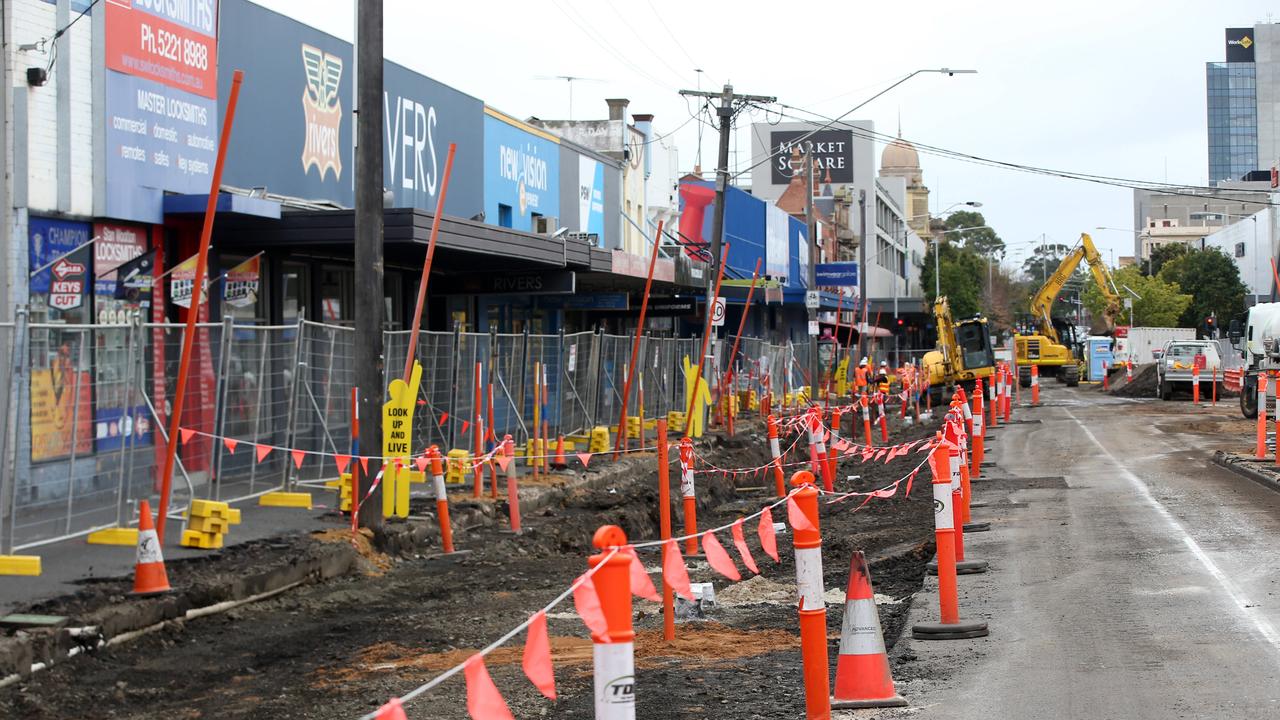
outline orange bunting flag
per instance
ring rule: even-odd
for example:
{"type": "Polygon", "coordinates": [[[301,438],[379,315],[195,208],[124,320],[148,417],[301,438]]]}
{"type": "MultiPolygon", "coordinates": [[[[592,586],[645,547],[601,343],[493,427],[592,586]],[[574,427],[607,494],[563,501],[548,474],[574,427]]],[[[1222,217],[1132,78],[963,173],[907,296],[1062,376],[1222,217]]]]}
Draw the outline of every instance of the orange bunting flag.
{"type": "Polygon", "coordinates": [[[735,546],[744,565],[753,573],[758,575],[760,572],[746,543],[743,528],[743,519],[739,518],[733,525],[731,531],[735,546]]]}
{"type": "Polygon", "coordinates": [[[466,434],[470,426],[470,421],[464,419],[462,422],[461,433],[466,434]]]}
{"type": "Polygon", "coordinates": [[[229,437],[223,438],[224,444],[230,454],[234,455],[236,448],[238,444],[238,441],[229,437]]]}
{"type": "Polygon", "coordinates": [[[334,459],[340,474],[346,473],[348,467],[351,459],[351,455],[341,454],[334,455],[334,459]]]}
{"type": "Polygon", "coordinates": [[[665,579],[675,592],[692,602],[694,598],[688,573],[678,546],[675,541],[669,539],[664,543],[663,574],[665,579]]]}
{"type": "Polygon", "coordinates": [[[194,429],[186,428],[179,428],[180,443],[185,446],[196,432],[194,429]]]}
{"type": "Polygon", "coordinates": [[[907,478],[907,484],[905,490],[905,496],[909,497],[911,492],[914,479],[918,472],[918,468],[910,473],[907,478]]]}
{"type": "Polygon", "coordinates": [[[304,450],[296,449],[290,451],[296,467],[296,468],[301,469],[306,454],[304,450]]]}
{"type": "Polygon", "coordinates": [[[504,473],[506,472],[508,466],[512,460],[511,456],[504,453],[498,453],[495,457],[496,462],[504,473]]]}
{"type": "Polygon", "coordinates": [[[402,704],[399,698],[392,698],[378,710],[375,720],[407,720],[402,704]]]}
{"type": "Polygon", "coordinates": [[[414,462],[419,472],[426,473],[428,463],[428,459],[425,455],[421,455],[414,458],[414,462]]]}
{"type": "Polygon", "coordinates": [[[580,576],[580,581],[573,590],[575,609],[593,636],[606,637],[608,628],[599,600],[598,596],[591,578],[580,576]]]}
{"type": "Polygon", "coordinates": [[[527,630],[527,637],[523,654],[522,667],[526,676],[545,697],[553,701],[557,698],[552,660],[545,611],[539,611],[532,618],[527,630]]]}
{"type": "Polygon", "coordinates": [[[464,672],[467,689],[467,704],[468,712],[474,720],[514,720],[508,706],[494,683],[485,666],[483,656],[476,654],[467,661],[464,667],[464,672]]]}
{"type": "Polygon", "coordinates": [[[368,477],[368,462],[369,458],[365,456],[361,456],[359,459],[359,463],[362,469],[363,476],[368,477]]]}
{"type": "Polygon", "coordinates": [[[741,576],[731,558],[711,531],[706,531],[701,536],[702,547],[709,565],[718,573],[733,581],[741,581],[741,576]]]}
{"type": "Polygon", "coordinates": [[[658,602],[660,598],[650,577],[633,546],[627,545],[621,552],[631,556],[631,563],[629,568],[631,589],[634,595],[651,601],[658,602]]]}
{"type": "Polygon", "coordinates": [[[777,562],[780,562],[777,546],[771,508],[765,508],[761,515],[757,530],[763,551],[777,562]]]}
{"type": "Polygon", "coordinates": [[[267,455],[274,449],[268,445],[255,445],[255,449],[257,460],[259,463],[263,461],[267,455]]]}
{"type": "Polygon", "coordinates": [[[794,498],[788,498],[787,504],[788,514],[788,521],[793,530],[811,530],[815,529],[814,525],[804,513],[794,498]]]}
{"type": "Polygon", "coordinates": [[[584,468],[588,467],[588,464],[591,458],[591,454],[587,452],[579,452],[581,453],[576,453],[576,455],[582,464],[584,468]]]}

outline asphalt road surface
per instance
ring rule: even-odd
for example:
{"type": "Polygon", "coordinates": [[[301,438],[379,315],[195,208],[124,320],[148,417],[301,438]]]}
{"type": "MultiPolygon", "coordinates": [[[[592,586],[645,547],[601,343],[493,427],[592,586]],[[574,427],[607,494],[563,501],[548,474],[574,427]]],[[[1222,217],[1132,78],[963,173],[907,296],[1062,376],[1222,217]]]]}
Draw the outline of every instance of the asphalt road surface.
{"type": "MultiPolygon", "coordinates": [[[[973,511],[974,520],[992,519],[992,532],[966,535],[969,557],[989,560],[991,573],[960,577],[962,617],[989,621],[991,637],[979,640],[932,642],[903,640],[893,653],[908,658],[899,688],[914,707],[903,711],[879,711],[878,717],[967,718],[1280,718],[1280,494],[1208,463],[1214,450],[1248,446],[1249,437],[1221,432],[1221,425],[1240,424],[1238,409],[1227,401],[1215,408],[1195,408],[1188,403],[1110,399],[1093,388],[1050,386],[1044,397],[1046,407],[1021,411],[1018,418],[1035,421],[1001,427],[987,455],[1000,465],[999,474],[1046,479],[1029,482],[991,480],[975,485],[975,499],[993,504],[973,511]]],[[[913,621],[936,619],[936,595],[926,591],[913,608],[913,621]]]]}

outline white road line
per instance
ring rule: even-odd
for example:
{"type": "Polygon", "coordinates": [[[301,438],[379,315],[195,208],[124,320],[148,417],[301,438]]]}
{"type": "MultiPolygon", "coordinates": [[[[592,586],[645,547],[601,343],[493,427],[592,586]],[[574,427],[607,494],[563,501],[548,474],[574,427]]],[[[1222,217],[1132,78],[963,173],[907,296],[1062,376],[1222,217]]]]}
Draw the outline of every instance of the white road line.
{"type": "Polygon", "coordinates": [[[1215,579],[1236,605],[1240,614],[1252,622],[1256,630],[1276,651],[1280,652],[1280,634],[1270,620],[1257,611],[1257,607],[1247,599],[1243,592],[1208,555],[1196,540],[1190,536],[1180,521],[1172,515],[1164,505],[1154,498],[1147,484],[1130,471],[1101,443],[1087,426],[1068,410],[1064,409],[1065,414],[1070,417],[1133,486],[1141,498],[1161,516],[1203,566],[1215,579]]]}

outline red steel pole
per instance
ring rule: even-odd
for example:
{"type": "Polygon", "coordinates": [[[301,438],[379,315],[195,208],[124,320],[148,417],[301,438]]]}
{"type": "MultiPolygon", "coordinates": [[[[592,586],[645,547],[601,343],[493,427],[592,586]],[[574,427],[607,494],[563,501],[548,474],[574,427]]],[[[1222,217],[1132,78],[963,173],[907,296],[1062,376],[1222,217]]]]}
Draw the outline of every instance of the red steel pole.
{"type": "Polygon", "coordinates": [[[706,306],[706,319],[699,359],[698,369],[685,418],[684,437],[689,438],[692,424],[691,419],[693,408],[696,403],[705,365],[707,347],[712,329],[711,323],[715,300],[718,298],[729,251],[730,243],[724,243],[722,251],[722,257],[716,280],[713,297],[707,299],[706,306]]]}
{"type": "Polygon", "coordinates": [[[192,287],[192,297],[186,318],[174,398],[171,411],[166,454],[161,480],[161,489],[156,526],[158,541],[163,544],[172,486],[172,480],[196,328],[196,322],[203,295],[203,288],[207,270],[207,260],[216,208],[220,191],[222,174],[244,73],[238,69],[234,72],[209,192],[201,234],[195,274],[192,287]]]}
{"type": "MultiPolygon", "coordinates": [[[[729,368],[726,374],[726,379],[723,385],[728,386],[731,393],[734,373],[734,365],[742,335],[745,329],[746,320],[751,306],[754,291],[759,275],[762,259],[758,258],[755,267],[747,298],[743,310],[737,334],[728,360],[729,368]]],[[[727,410],[732,410],[732,400],[728,400],[727,410]]],[[[730,424],[732,423],[732,412],[727,412],[730,424]]],[[[722,391],[722,395],[727,394],[722,391]]]]}
{"type": "MultiPolygon", "coordinates": [[[[659,417],[656,422],[658,463],[660,532],[660,538],[665,541],[671,538],[672,526],[669,469],[669,451],[667,422],[665,418],[659,417]]],[[[673,589],[664,574],[662,584],[663,622],[664,641],[672,642],[675,638],[673,589]]]]}
{"type": "MultiPolygon", "coordinates": [[[[621,404],[619,431],[615,440],[614,459],[618,458],[619,450],[627,448],[627,411],[631,385],[635,372],[647,310],[655,267],[663,229],[663,221],[658,222],[643,295],[630,356],[621,404]]],[[[644,420],[642,416],[640,422],[642,428],[644,420]]]]}
{"type": "Polygon", "coordinates": [[[452,166],[456,151],[456,143],[450,143],[448,151],[430,234],[418,291],[407,349],[403,378],[407,383],[410,378],[421,324],[421,314],[425,304],[430,270],[432,263],[445,202],[452,166]]]}

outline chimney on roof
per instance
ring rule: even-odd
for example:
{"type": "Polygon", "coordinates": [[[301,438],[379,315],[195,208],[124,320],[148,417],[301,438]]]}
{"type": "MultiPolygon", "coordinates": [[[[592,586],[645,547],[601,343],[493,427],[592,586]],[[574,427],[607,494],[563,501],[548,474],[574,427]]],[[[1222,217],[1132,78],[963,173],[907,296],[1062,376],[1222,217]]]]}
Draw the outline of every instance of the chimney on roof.
{"type": "Polygon", "coordinates": [[[605,99],[609,109],[609,120],[621,120],[625,121],[626,110],[629,104],[629,100],[624,98],[617,98],[613,99],[605,99]]]}
{"type": "Polygon", "coordinates": [[[653,114],[633,114],[634,125],[644,136],[645,147],[643,149],[644,175],[647,179],[651,174],[651,154],[648,147],[652,139],[652,130],[653,114]]]}

